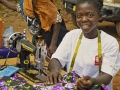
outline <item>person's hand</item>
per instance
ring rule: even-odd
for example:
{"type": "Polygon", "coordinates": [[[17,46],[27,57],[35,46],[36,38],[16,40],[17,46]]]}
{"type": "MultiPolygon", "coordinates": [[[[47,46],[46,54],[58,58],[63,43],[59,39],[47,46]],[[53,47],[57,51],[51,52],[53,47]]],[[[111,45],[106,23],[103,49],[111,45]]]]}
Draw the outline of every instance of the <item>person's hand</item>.
{"type": "Polygon", "coordinates": [[[55,84],[53,83],[61,82],[62,75],[61,75],[59,71],[55,70],[53,71],[51,71],[47,77],[46,75],[46,84],[55,84]]]}
{"type": "Polygon", "coordinates": [[[93,83],[93,80],[90,78],[92,77],[86,76],[85,77],[77,79],[76,83],[77,89],[78,90],[80,90],[89,89],[93,83]]]}
{"type": "Polygon", "coordinates": [[[50,45],[47,51],[48,51],[48,55],[51,57],[52,54],[56,51],[57,47],[56,45],[50,45]]]}

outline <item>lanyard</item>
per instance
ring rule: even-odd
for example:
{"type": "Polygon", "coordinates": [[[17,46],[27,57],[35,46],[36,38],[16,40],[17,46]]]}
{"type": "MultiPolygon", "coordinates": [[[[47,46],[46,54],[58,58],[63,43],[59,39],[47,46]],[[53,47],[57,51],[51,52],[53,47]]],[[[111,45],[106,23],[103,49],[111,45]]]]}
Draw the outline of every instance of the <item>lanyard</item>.
{"type": "MultiPolygon", "coordinates": [[[[101,46],[102,48],[101,44],[101,40],[100,31],[98,29],[98,52],[99,66],[99,73],[101,76],[101,72],[102,58],[102,50],[101,46]]],[[[73,57],[72,58],[72,62],[71,63],[69,72],[71,72],[73,68],[76,56],[77,56],[78,50],[81,43],[82,38],[83,34],[83,32],[82,32],[79,37],[79,39],[76,46],[73,57]]]]}

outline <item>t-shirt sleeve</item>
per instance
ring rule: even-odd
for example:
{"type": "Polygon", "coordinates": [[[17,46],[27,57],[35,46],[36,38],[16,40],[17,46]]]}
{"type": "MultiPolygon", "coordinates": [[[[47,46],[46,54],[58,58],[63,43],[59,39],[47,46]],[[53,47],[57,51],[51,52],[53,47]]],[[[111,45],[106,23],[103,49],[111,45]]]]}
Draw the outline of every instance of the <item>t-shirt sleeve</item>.
{"type": "Polygon", "coordinates": [[[62,66],[63,68],[66,64],[69,56],[70,45],[70,41],[71,43],[69,36],[70,36],[69,33],[67,33],[60,44],[56,51],[52,56],[51,59],[54,58],[58,59],[62,66]]]}
{"type": "Polygon", "coordinates": [[[117,41],[115,40],[109,44],[108,45],[103,56],[102,69],[100,70],[114,77],[117,73],[119,71],[120,65],[119,51],[119,46],[117,41]]]}

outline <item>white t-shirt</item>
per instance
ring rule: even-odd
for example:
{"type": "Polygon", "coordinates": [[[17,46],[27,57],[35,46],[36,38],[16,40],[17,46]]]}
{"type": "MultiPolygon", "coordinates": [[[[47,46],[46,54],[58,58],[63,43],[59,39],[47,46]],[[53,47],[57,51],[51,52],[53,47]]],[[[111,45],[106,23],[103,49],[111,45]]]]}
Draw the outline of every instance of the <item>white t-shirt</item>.
{"type": "MultiPolygon", "coordinates": [[[[78,72],[86,76],[86,75],[92,77],[97,77],[99,72],[98,69],[98,65],[94,65],[98,63],[97,54],[98,56],[98,38],[90,39],[84,37],[84,34],[83,36],[79,48],[75,61],[73,68],[73,70],[78,72]]],[[[115,76],[119,69],[120,65],[120,61],[118,57],[119,47],[117,40],[113,37],[102,31],[101,32],[101,40],[103,60],[102,65],[101,71],[110,74],[111,76],[115,76]]],[[[63,39],[61,43],[54,54],[53,53],[52,58],[57,58],[60,62],[63,67],[67,64],[67,72],[69,72],[70,65],[71,63],[75,48],[82,30],[80,29],[76,29],[67,33],[63,39]]],[[[110,89],[111,90],[112,90],[112,84],[111,82],[108,86],[110,89]]]]}

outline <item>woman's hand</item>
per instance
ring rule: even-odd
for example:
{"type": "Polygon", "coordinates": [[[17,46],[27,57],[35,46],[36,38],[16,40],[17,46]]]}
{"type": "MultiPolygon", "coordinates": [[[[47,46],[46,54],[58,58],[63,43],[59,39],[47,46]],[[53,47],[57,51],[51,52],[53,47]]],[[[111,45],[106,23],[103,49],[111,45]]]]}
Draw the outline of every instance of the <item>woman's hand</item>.
{"type": "Polygon", "coordinates": [[[60,72],[56,70],[53,71],[52,70],[46,78],[46,84],[55,84],[53,83],[61,82],[61,80],[62,76],[60,72]]]}
{"type": "Polygon", "coordinates": [[[87,76],[85,76],[85,77],[77,79],[76,84],[78,90],[89,89],[93,83],[93,81],[91,77],[87,76]]]}

